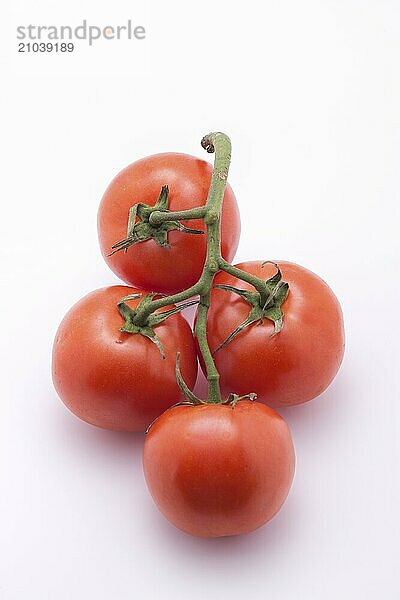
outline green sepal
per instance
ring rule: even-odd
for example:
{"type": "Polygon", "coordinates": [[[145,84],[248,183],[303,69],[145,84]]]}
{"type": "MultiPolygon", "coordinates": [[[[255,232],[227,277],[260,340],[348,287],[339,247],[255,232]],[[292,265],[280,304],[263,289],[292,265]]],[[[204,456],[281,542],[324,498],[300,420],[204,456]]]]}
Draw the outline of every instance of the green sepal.
{"type": "Polygon", "coordinates": [[[222,289],[226,291],[230,291],[240,296],[250,304],[255,305],[259,302],[259,293],[254,291],[244,290],[239,289],[232,286],[221,284],[217,284],[212,287],[219,289],[222,289]]]}
{"type": "MultiPolygon", "coordinates": [[[[156,334],[151,326],[146,326],[142,327],[139,327],[137,333],[139,333],[154,343],[160,352],[163,360],[164,358],[165,360],[165,354],[163,346],[160,340],[156,334]]],[[[123,331],[123,329],[120,330],[123,331]]]]}
{"type": "Polygon", "coordinates": [[[155,209],[158,210],[163,211],[167,211],[169,207],[169,198],[168,200],[169,193],[169,189],[168,185],[163,185],[165,186],[162,186],[160,194],[158,199],[154,206],[155,209]]]}
{"type": "Polygon", "coordinates": [[[149,205],[142,203],[135,204],[130,208],[129,213],[126,238],[113,245],[110,256],[121,250],[127,251],[131,245],[152,239],[160,246],[165,248],[169,248],[168,235],[170,231],[177,230],[191,234],[204,234],[205,231],[188,228],[178,221],[168,221],[155,226],[149,222],[150,215],[156,211],[169,212],[169,187],[166,185],[161,188],[160,194],[154,206],[149,205]]]}
{"type": "MultiPolygon", "coordinates": [[[[267,263],[274,265],[278,272],[265,282],[266,289],[268,294],[263,306],[264,310],[270,307],[280,307],[285,300],[288,294],[289,289],[289,285],[282,281],[282,274],[278,264],[271,261],[266,261],[261,264],[262,268],[267,263]]],[[[273,318],[271,320],[275,321],[273,318]]],[[[269,319],[268,315],[266,315],[269,319]]]]}
{"type": "Polygon", "coordinates": [[[266,261],[262,262],[261,267],[264,267],[265,264],[273,264],[277,270],[276,274],[271,277],[270,279],[266,280],[266,283],[267,289],[272,291],[275,287],[282,279],[282,274],[281,272],[278,264],[272,261],[266,261]]]}
{"type": "Polygon", "coordinates": [[[136,204],[130,208],[129,212],[128,221],[127,234],[127,238],[131,237],[133,233],[133,231],[136,221],[139,204],[136,204]]]}
{"type": "Polygon", "coordinates": [[[283,313],[280,307],[274,306],[269,308],[264,311],[264,316],[270,320],[274,323],[274,331],[271,337],[275,335],[281,331],[283,327],[283,313]]]}
{"type": "Polygon", "coordinates": [[[252,307],[247,318],[229,335],[219,347],[214,350],[213,355],[218,351],[224,347],[236,337],[246,328],[253,323],[257,322],[261,323],[263,318],[263,312],[262,308],[258,305],[252,307]]]}
{"type": "MultiPolygon", "coordinates": [[[[196,405],[205,404],[205,402],[196,396],[189,388],[184,380],[180,370],[180,354],[178,351],[177,355],[176,360],[175,372],[178,385],[184,395],[188,400],[187,404],[196,405]]],[[[181,404],[183,403],[178,403],[181,404]]]]}
{"type": "MultiPolygon", "coordinates": [[[[272,263],[276,267],[277,271],[272,277],[264,282],[265,286],[265,299],[261,300],[260,292],[256,291],[241,290],[232,286],[220,284],[213,287],[236,293],[252,306],[247,317],[224,341],[214,352],[214,354],[219,350],[223,348],[246,328],[257,321],[261,325],[265,317],[274,323],[274,330],[270,337],[274,336],[282,330],[284,322],[284,314],[281,307],[288,295],[289,291],[289,287],[288,283],[282,281],[282,273],[277,263],[272,263]]],[[[271,261],[265,261],[262,265],[271,261]]]]}
{"type": "Polygon", "coordinates": [[[174,308],[164,311],[151,314],[148,319],[150,326],[154,326],[159,324],[165,320],[170,316],[179,312],[191,306],[198,304],[199,300],[194,300],[187,302],[174,307],[174,308]]]}
{"type": "Polygon", "coordinates": [[[118,301],[117,306],[119,311],[121,315],[125,320],[126,324],[130,322],[132,315],[134,312],[126,303],[127,301],[140,298],[142,294],[133,294],[124,297],[118,301]]]}

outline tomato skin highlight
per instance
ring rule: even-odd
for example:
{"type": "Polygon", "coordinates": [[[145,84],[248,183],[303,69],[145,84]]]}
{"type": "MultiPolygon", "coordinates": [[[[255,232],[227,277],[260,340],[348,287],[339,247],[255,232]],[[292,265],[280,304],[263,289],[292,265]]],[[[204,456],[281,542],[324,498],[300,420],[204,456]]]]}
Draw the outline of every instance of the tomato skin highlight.
{"type": "MultiPolygon", "coordinates": [[[[136,203],[154,205],[164,184],[169,186],[169,209],[174,212],[205,205],[213,169],[211,164],[190,155],[175,153],[163,153],[144,158],[133,163],[117,174],[104,193],[98,212],[98,229],[100,246],[105,261],[115,274],[128,284],[144,289],[166,293],[174,293],[194,285],[200,277],[206,254],[206,235],[196,235],[172,230],[168,236],[170,248],[159,247],[154,240],[149,240],[130,246],[127,252],[121,251],[109,256],[113,245],[126,237],[129,208],[136,203]]],[[[235,197],[228,183],[225,193],[221,221],[221,244],[223,257],[230,262],[233,258],[238,245],[240,233],[240,217],[235,197]]],[[[201,220],[190,220],[183,222],[187,227],[205,231],[205,223],[201,220]]]]}
{"type": "MultiPolygon", "coordinates": [[[[52,370],[54,385],[61,399],[74,414],[91,424],[107,429],[119,431],[144,431],[152,421],[171,405],[183,399],[175,379],[175,364],[177,352],[181,353],[181,372],[190,386],[194,385],[197,373],[197,361],[193,337],[190,327],[181,314],[174,314],[154,329],[164,347],[166,357],[164,361],[156,345],[142,335],[119,332],[123,322],[116,305],[121,298],[142,291],[121,285],[102,288],[87,295],[71,308],[58,328],[54,344],[52,370]]],[[[127,302],[133,308],[138,304],[139,299],[127,302]]]]}
{"type": "Polygon", "coordinates": [[[290,432],[286,423],[273,409],[257,402],[242,400],[234,407],[226,405],[177,406],[167,411],[152,425],[145,439],[143,455],[144,474],[151,494],[159,509],[170,522],[180,529],[195,536],[212,537],[235,535],[249,532],[263,525],[273,517],[286,499],[294,476],[295,456],[290,432]]]}
{"type": "MultiPolygon", "coordinates": [[[[256,323],[249,326],[223,348],[213,355],[220,375],[221,388],[225,394],[234,393],[240,395],[255,391],[258,400],[274,407],[281,407],[299,404],[310,400],[321,394],[333,380],[343,359],[345,339],[342,313],[338,300],[327,284],[312,272],[294,263],[278,261],[284,280],[289,283],[289,294],[282,306],[284,314],[284,325],[282,331],[272,337],[273,323],[267,319],[260,325],[256,323]]],[[[213,352],[248,315],[251,306],[237,294],[213,288],[207,330],[210,347],[213,352]]],[[[272,276],[276,270],[273,264],[262,265],[262,261],[249,261],[235,266],[265,280],[272,276]]],[[[229,285],[243,289],[254,289],[250,285],[224,273],[218,273],[214,283],[229,285]]]]}

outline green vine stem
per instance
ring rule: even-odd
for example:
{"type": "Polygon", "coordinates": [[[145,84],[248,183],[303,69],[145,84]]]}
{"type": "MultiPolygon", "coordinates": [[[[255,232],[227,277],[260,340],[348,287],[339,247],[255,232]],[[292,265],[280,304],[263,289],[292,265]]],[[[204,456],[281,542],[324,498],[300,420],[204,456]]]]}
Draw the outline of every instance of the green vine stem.
{"type": "Polygon", "coordinates": [[[221,257],[219,259],[219,266],[221,270],[229,274],[250,284],[259,292],[262,305],[266,302],[268,295],[268,291],[264,281],[253,275],[242,270],[231,264],[221,257]]]}
{"type": "Polygon", "coordinates": [[[205,217],[207,209],[206,206],[202,206],[187,210],[174,212],[170,211],[166,212],[158,211],[154,211],[150,214],[149,219],[150,224],[154,226],[173,220],[180,220],[201,219],[205,217]]]}
{"type": "MultiPolygon", "coordinates": [[[[228,175],[231,157],[231,144],[228,136],[220,132],[209,134],[202,139],[201,145],[209,153],[215,153],[214,167],[206,204],[192,209],[176,212],[160,210],[153,210],[149,217],[149,222],[153,225],[157,225],[171,221],[178,221],[203,218],[206,225],[207,246],[205,262],[202,273],[197,283],[185,290],[175,294],[154,299],[152,297],[140,303],[129,316],[130,327],[135,326],[140,329],[146,329],[155,311],[172,304],[178,304],[186,301],[195,296],[199,296],[197,318],[194,331],[205,366],[208,383],[208,390],[207,403],[217,404],[222,402],[219,381],[220,377],[208,344],[207,335],[207,318],[214,278],[218,271],[222,270],[252,285],[259,294],[261,305],[268,301],[269,292],[266,282],[229,264],[221,255],[221,215],[223,199],[228,175]]],[[[177,361],[177,373],[179,373],[179,365],[177,361]]]]}
{"type": "Polygon", "coordinates": [[[207,246],[206,258],[202,273],[198,282],[193,286],[179,293],[153,301],[150,305],[136,308],[135,323],[144,326],[151,313],[165,306],[182,302],[196,295],[200,295],[196,324],[194,333],[198,340],[199,348],[203,358],[209,385],[207,403],[222,403],[218,374],[207,340],[206,326],[212,286],[215,275],[220,269],[219,262],[221,258],[221,246],[220,235],[222,203],[231,159],[231,144],[229,139],[224,133],[210,133],[203,138],[201,144],[210,153],[215,151],[215,159],[212,177],[207,199],[205,206],[177,213],[156,211],[150,216],[154,225],[171,220],[186,220],[201,216],[204,218],[206,224],[207,246]]]}

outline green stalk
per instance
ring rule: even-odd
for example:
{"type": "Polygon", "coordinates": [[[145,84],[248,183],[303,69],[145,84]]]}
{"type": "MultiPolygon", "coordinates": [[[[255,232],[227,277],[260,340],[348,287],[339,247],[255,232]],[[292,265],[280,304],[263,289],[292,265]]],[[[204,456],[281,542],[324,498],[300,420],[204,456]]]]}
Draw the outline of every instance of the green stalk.
{"type": "Polygon", "coordinates": [[[206,225],[207,243],[207,250],[205,264],[199,281],[188,289],[178,293],[152,301],[150,305],[137,308],[134,323],[138,325],[144,325],[150,314],[159,309],[168,305],[182,302],[196,295],[200,296],[196,325],[194,333],[198,340],[199,347],[204,361],[209,386],[207,403],[222,403],[219,382],[219,374],[216,368],[207,340],[206,326],[212,286],[215,275],[220,270],[221,252],[221,243],[220,236],[222,204],[226,185],[231,157],[231,144],[229,139],[224,133],[211,133],[203,138],[202,145],[209,153],[215,152],[214,169],[205,207],[199,207],[178,213],[157,211],[152,214],[151,218],[156,224],[172,220],[190,219],[204,217],[206,225]]]}
{"type": "Polygon", "coordinates": [[[214,362],[208,343],[206,330],[207,318],[211,297],[211,291],[214,278],[219,269],[219,261],[221,257],[221,217],[222,205],[231,157],[231,144],[229,138],[221,133],[212,133],[202,139],[202,146],[209,152],[215,152],[215,158],[213,174],[206,204],[206,213],[205,218],[207,238],[207,250],[206,259],[202,275],[200,279],[200,298],[195,329],[195,333],[204,362],[209,386],[207,402],[217,404],[222,402],[219,383],[219,374],[214,362]]]}
{"type": "Polygon", "coordinates": [[[202,206],[186,210],[173,212],[171,211],[165,212],[156,210],[150,213],[149,218],[150,224],[154,226],[162,224],[162,223],[174,220],[179,221],[183,220],[200,219],[204,218],[206,214],[206,206],[202,206]]]}
{"type": "Polygon", "coordinates": [[[261,304],[263,305],[266,303],[268,296],[268,291],[264,281],[253,275],[242,270],[231,264],[221,257],[219,259],[219,268],[223,271],[229,274],[250,284],[259,292],[261,304]]]}

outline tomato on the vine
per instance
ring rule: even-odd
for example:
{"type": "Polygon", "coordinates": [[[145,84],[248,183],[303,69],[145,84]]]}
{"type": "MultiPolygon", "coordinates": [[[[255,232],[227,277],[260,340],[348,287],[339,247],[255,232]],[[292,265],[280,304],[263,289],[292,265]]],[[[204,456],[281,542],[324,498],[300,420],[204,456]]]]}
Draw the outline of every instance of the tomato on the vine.
{"type": "MultiPolygon", "coordinates": [[[[221,378],[221,388],[224,393],[244,394],[255,391],[259,401],[275,407],[294,405],[308,401],[322,393],[329,385],[339,369],[344,354],[344,333],[342,312],[338,300],[327,284],[312,272],[298,265],[287,262],[278,262],[284,281],[289,284],[289,292],[281,307],[284,315],[282,330],[274,335],[274,323],[265,317],[262,322],[257,321],[245,328],[223,348],[217,350],[234,330],[245,321],[251,308],[244,298],[232,292],[221,289],[213,289],[207,331],[210,349],[215,352],[214,359],[221,378]]],[[[276,270],[273,264],[264,264],[260,261],[250,261],[235,266],[264,280],[273,276],[276,270]]],[[[214,280],[215,285],[227,285],[244,290],[253,290],[252,286],[221,271],[214,280]]]]}
{"type": "MultiPolygon", "coordinates": [[[[163,153],[141,159],[122,170],[112,181],[105,192],[100,205],[98,216],[98,228],[101,251],[109,267],[126,283],[148,290],[166,293],[174,293],[190,287],[199,279],[205,261],[207,240],[205,234],[200,235],[177,230],[169,230],[166,239],[168,247],[160,245],[153,239],[147,239],[119,251],[113,252],[113,246],[127,237],[127,228],[129,211],[132,206],[139,203],[154,206],[164,186],[168,186],[168,210],[173,211],[182,211],[206,204],[213,169],[211,164],[190,155],[175,153],[163,153]]],[[[240,220],[236,200],[231,188],[228,184],[225,191],[221,221],[221,244],[223,257],[230,262],[233,258],[239,241],[240,229],[240,220]]],[[[182,222],[186,227],[205,233],[205,224],[203,220],[198,219],[182,222]]]]}
{"type": "Polygon", "coordinates": [[[294,474],[295,458],[290,432],[286,423],[273,409],[257,402],[241,400],[235,406],[219,404],[174,407],[164,413],[152,426],[145,439],[143,458],[144,473],[151,494],[160,510],[169,521],[182,530],[193,535],[211,537],[234,535],[252,531],[270,520],[282,505],[289,491],[294,474]]]}
{"type": "MultiPolygon", "coordinates": [[[[142,335],[120,332],[123,320],[117,306],[119,300],[127,295],[145,293],[139,290],[121,285],[102,288],[87,295],[71,308],[64,318],[57,332],[53,349],[53,363],[52,368],[54,385],[60,397],[70,410],[83,420],[103,428],[121,431],[144,431],[152,421],[166,409],[183,398],[175,378],[175,364],[177,353],[180,352],[180,367],[183,375],[191,387],[195,383],[197,371],[197,360],[192,332],[189,325],[181,314],[173,314],[153,329],[163,347],[165,354],[164,360],[159,349],[152,341],[142,335]]],[[[134,309],[139,299],[132,299],[128,304],[134,309]]],[[[158,314],[172,307],[164,307],[158,314]]]]}

